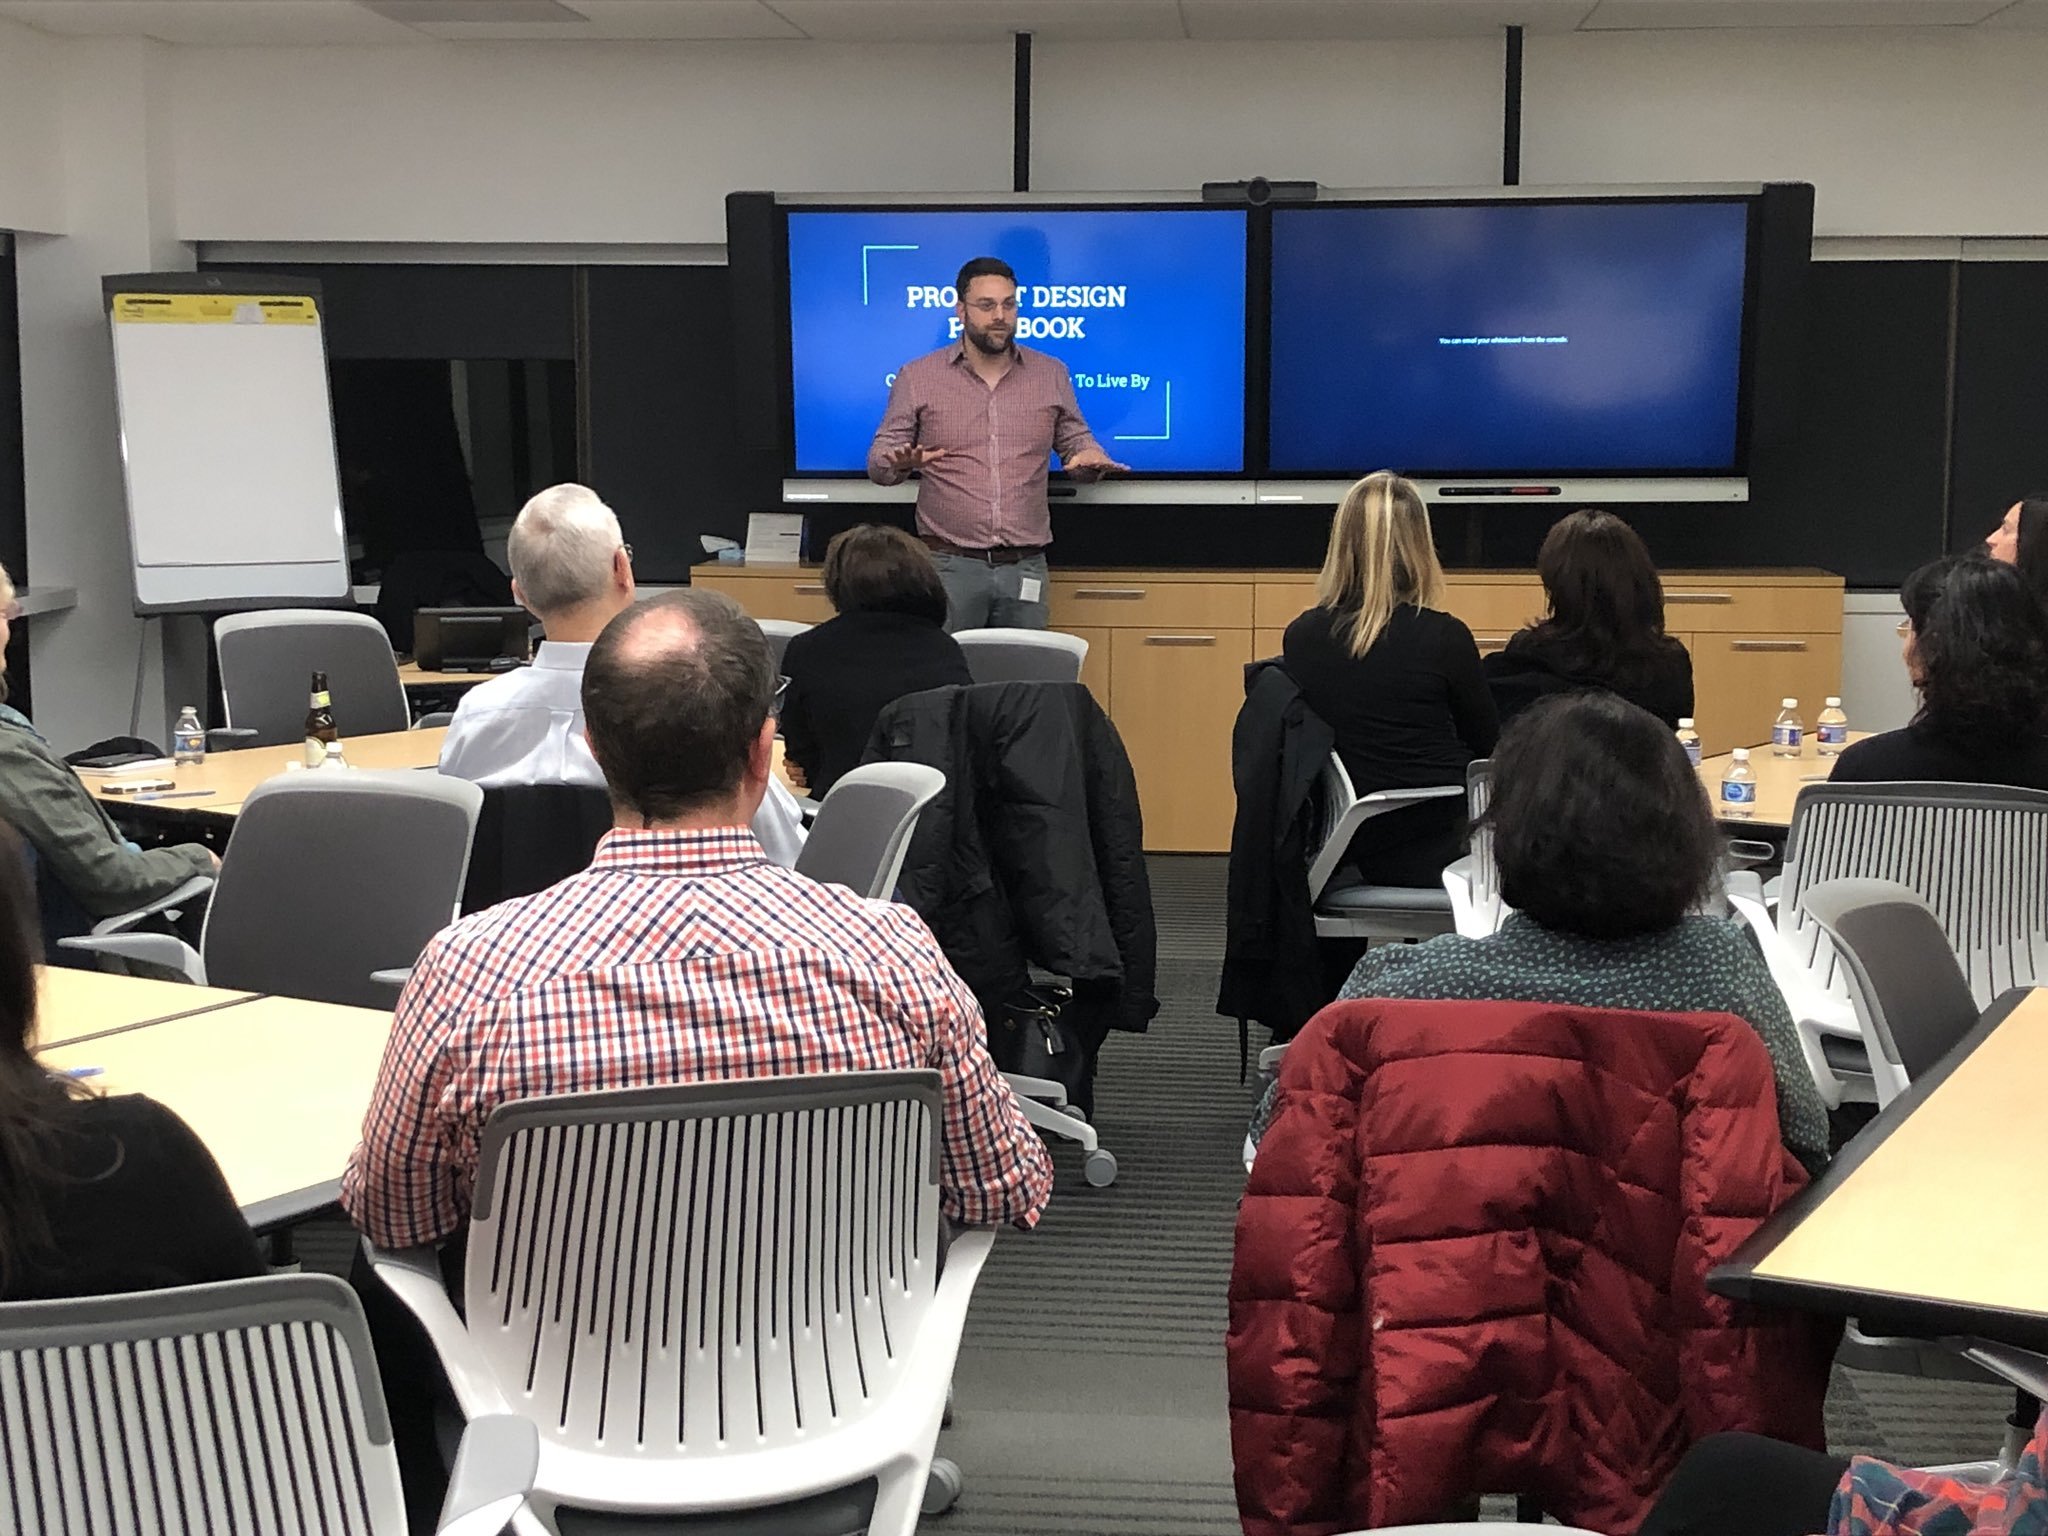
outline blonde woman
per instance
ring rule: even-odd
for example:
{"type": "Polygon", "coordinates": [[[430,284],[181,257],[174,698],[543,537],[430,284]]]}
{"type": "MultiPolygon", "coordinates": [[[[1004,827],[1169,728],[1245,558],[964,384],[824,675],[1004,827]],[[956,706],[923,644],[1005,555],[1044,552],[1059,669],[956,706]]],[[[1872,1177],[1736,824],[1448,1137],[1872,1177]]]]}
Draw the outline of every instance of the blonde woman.
{"type": "MultiPolygon", "coordinates": [[[[1491,754],[1499,726],[1472,635],[1462,622],[1443,611],[1444,583],[1424,502],[1415,484],[1384,470],[1356,482],[1338,507],[1319,581],[1317,605],[1296,618],[1284,634],[1284,665],[1309,707],[1334,729],[1340,755],[1359,792],[1462,783],[1468,762],[1491,754]]],[[[1420,887],[1437,885],[1444,865],[1461,853],[1465,832],[1462,800],[1443,800],[1372,818],[1352,847],[1352,859],[1368,883],[1420,887]]]]}

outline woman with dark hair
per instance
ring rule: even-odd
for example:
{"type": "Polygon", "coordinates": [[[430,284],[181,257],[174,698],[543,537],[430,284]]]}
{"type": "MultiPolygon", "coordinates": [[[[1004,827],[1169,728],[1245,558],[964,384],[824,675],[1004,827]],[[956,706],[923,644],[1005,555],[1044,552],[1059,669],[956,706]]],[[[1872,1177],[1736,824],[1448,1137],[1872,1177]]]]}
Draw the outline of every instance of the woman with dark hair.
{"type": "Polygon", "coordinates": [[[861,760],[876,719],[887,705],[908,694],[972,681],[962,649],[946,631],[947,597],[931,555],[918,539],[894,525],[864,524],[840,532],[828,545],[821,579],[837,616],[788,640],[782,665],[789,682],[781,714],[786,769],[795,784],[820,797],[861,760]]]}
{"type": "Polygon", "coordinates": [[[1999,526],[1986,538],[1984,550],[1992,559],[2014,566],[2038,599],[2048,607],[2048,496],[2032,495],[2012,504],[1999,526]]]}
{"type": "Polygon", "coordinates": [[[141,1095],[96,1097],[75,1079],[46,1071],[33,1056],[37,1010],[36,960],[41,947],[22,843],[0,823],[0,1301],[45,1299],[132,1291],[262,1275],[264,1262],[217,1166],[192,1131],[171,1111],[141,1095]]]}
{"type": "Polygon", "coordinates": [[[1695,911],[1717,886],[1721,841],[1698,779],[1675,735],[1647,712],[1608,692],[1590,691],[1537,701],[1503,733],[1493,759],[1493,795],[1487,813],[1504,904],[1515,909],[1497,933],[1482,940],[1447,934],[1420,944],[1374,948],[1361,959],[1340,993],[1341,998],[1497,1000],[1667,1012],[1727,1012],[1752,1024],[1772,1056],[1781,1133],[1788,1149],[1813,1171],[1828,1159],[1828,1120],[1786,1006],[1756,949],[1733,923],[1695,911]]]}
{"type": "Polygon", "coordinates": [[[1503,725],[1541,697],[1560,692],[1601,688],[1648,710],[1670,728],[1695,712],[1691,658],[1682,644],[1665,633],[1663,596],[1658,573],[1639,535],[1621,518],[1600,510],[1580,510],[1556,522],[1542,544],[1536,565],[1548,603],[1548,617],[1512,636],[1504,650],[1485,659],[1484,668],[1503,725]]]}
{"type": "Polygon", "coordinates": [[[2003,784],[2048,790],[2048,617],[2014,566],[1972,555],[1939,559],[1913,572],[1900,589],[1906,616],[1900,627],[1907,670],[1921,696],[1920,708],[1907,727],[1868,738],[1842,751],[1831,776],[1840,782],[1931,781],[2003,784]]]}

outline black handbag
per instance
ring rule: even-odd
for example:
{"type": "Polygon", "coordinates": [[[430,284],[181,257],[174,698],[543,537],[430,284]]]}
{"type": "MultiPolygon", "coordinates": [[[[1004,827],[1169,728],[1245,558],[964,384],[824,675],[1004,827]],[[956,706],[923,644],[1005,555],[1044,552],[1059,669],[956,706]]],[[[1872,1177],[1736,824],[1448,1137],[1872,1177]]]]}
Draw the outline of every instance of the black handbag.
{"type": "Polygon", "coordinates": [[[990,1015],[990,1051],[1000,1071],[1050,1080],[1061,1084],[1071,1096],[1079,1089],[1087,1072],[1083,1053],[1060,1016],[1072,997],[1071,989],[1060,985],[1031,985],[990,1015]]]}

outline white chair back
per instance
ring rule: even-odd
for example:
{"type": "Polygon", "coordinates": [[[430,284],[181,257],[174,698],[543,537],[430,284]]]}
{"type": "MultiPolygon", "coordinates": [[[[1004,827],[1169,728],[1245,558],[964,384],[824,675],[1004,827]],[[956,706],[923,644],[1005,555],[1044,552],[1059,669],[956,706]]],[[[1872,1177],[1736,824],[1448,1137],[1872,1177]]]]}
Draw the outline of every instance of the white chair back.
{"type": "MultiPolygon", "coordinates": [[[[941,1079],[935,1070],[760,1079],[569,1095],[500,1105],[485,1126],[466,1259],[467,1346],[510,1410],[536,1424],[543,1442],[536,1503],[679,1512],[761,1507],[880,1476],[873,1530],[906,1533],[915,1525],[966,1301],[939,1291],[941,1079]]],[[[971,1287],[987,1245],[978,1233],[956,1240],[947,1260],[947,1291],[971,1287]]]]}
{"type": "Polygon", "coordinates": [[[13,1303],[0,1307],[0,1528],[16,1536],[97,1536],[101,1533],[281,1532],[316,1529],[338,1536],[403,1536],[408,1527],[389,1422],[362,1308],[346,1285],[330,1276],[291,1275],[86,1299],[13,1303]]]}
{"type": "Polygon", "coordinates": [[[410,712],[388,635],[377,621],[367,615],[337,610],[283,609],[221,617],[215,624],[214,633],[228,726],[256,730],[254,745],[278,745],[301,739],[308,706],[308,684],[312,671],[326,672],[337,726],[343,738],[408,729],[410,712]]]}
{"type": "Polygon", "coordinates": [[[1832,944],[1804,906],[1804,893],[1820,884],[1845,878],[1896,881],[1927,906],[1941,925],[1981,1010],[2003,992],[2048,976],[2048,792],[2013,787],[1943,783],[1819,784],[1804,786],[1795,804],[1779,892],[1776,927],[1795,957],[1837,997],[1846,993],[1832,944]]]}
{"type": "Polygon", "coordinates": [[[927,765],[905,762],[863,764],[845,774],[827,791],[794,866],[797,872],[817,881],[842,885],[866,897],[887,900],[893,895],[922,810],[945,788],[945,774],[927,765]]]}
{"type": "Polygon", "coordinates": [[[1429,801],[1460,797],[1466,792],[1456,785],[1384,790],[1360,797],[1338,752],[1331,752],[1315,790],[1318,811],[1311,834],[1320,841],[1309,865],[1308,882],[1319,937],[1420,938],[1455,930],[1452,898],[1444,887],[1419,888],[1346,884],[1339,882],[1354,837],[1367,820],[1429,801]]]}
{"type": "Polygon", "coordinates": [[[958,631],[953,636],[963,650],[974,683],[1027,682],[1077,683],[1089,649],[1089,642],[1083,637],[1055,631],[995,627],[958,631]]]}

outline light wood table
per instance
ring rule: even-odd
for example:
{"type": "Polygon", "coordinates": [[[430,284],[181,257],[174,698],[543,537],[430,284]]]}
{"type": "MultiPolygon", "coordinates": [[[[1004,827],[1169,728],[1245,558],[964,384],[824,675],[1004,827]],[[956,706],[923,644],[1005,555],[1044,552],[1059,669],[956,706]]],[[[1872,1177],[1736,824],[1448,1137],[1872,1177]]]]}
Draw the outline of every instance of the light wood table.
{"type": "Polygon", "coordinates": [[[63,967],[37,966],[38,1004],[37,1043],[40,1050],[254,1001],[259,994],[63,967]]]}
{"type": "Polygon", "coordinates": [[[2043,1082],[2048,1082],[2048,989],[2008,993],[1940,1063],[1882,1111],[1818,1180],[1765,1223],[1728,1263],[1711,1272],[1710,1289],[1740,1299],[1854,1315],[1873,1330],[1927,1337],[1961,1335],[2048,1351],[2048,1224],[2041,1221],[2042,1175],[2034,1139],[2043,1082]]]}
{"type": "MultiPolygon", "coordinates": [[[[422,670],[415,661],[407,661],[397,667],[399,679],[405,689],[426,692],[461,693],[476,685],[505,672],[477,671],[447,672],[422,670]]],[[[515,671],[521,668],[506,669],[515,671]]]]}
{"type": "MultiPolygon", "coordinates": [[[[120,782],[120,775],[87,780],[89,790],[107,805],[168,818],[236,816],[255,786],[288,771],[303,760],[301,743],[210,754],[203,763],[156,771],[146,777],[174,779],[176,791],[209,790],[207,795],[172,794],[166,798],[150,799],[111,793],[107,785],[120,782]]],[[[434,728],[342,738],[344,754],[351,767],[383,769],[431,769],[437,766],[446,728],[434,728]]]]}
{"type": "MultiPolygon", "coordinates": [[[[1798,757],[1774,757],[1767,742],[1750,748],[1750,766],[1756,775],[1757,793],[1753,816],[1737,817],[1725,814],[1720,798],[1721,779],[1733,758],[1729,753],[1704,759],[1697,770],[1717,817],[1728,831],[1746,827],[1782,830],[1790,825],[1797,796],[1804,784],[1826,781],[1836,759],[1819,755],[1810,731],[1798,757]]],[[[1873,733],[1854,731],[1848,733],[1851,745],[1873,733]]]]}
{"type": "Polygon", "coordinates": [[[266,996],[87,1041],[45,1048],[39,1058],[54,1071],[99,1066],[92,1083],[107,1093],[144,1093],[169,1107],[188,1123],[215,1157],[251,1226],[260,1230],[296,1221],[334,1202],[346,1158],[357,1143],[392,1022],[390,1012],[266,996]]]}

